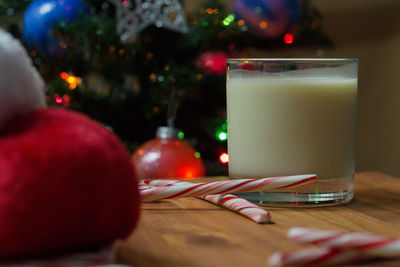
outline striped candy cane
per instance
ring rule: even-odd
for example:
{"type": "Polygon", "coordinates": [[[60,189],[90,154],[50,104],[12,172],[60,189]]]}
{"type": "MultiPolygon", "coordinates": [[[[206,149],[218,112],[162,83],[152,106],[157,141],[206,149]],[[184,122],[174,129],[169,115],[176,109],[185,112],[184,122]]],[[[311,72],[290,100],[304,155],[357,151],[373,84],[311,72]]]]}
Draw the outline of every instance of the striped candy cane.
{"type": "MultiPolygon", "coordinates": [[[[246,200],[230,194],[226,195],[214,194],[210,195],[200,197],[200,198],[239,213],[248,218],[256,222],[261,224],[270,222],[271,217],[269,212],[246,200]]],[[[159,187],[166,186],[172,186],[188,184],[192,184],[184,181],[174,180],[150,180],[143,183],[153,186],[157,186],[159,187]]]]}
{"type": "Polygon", "coordinates": [[[226,207],[226,208],[239,213],[252,220],[256,222],[261,224],[270,222],[271,216],[269,212],[246,200],[237,196],[229,194],[227,195],[216,194],[212,195],[209,195],[201,197],[202,198],[218,205],[226,207]]]}
{"type": "Polygon", "coordinates": [[[282,266],[327,266],[332,265],[347,264],[355,262],[361,260],[369,259],[370,257],[361,253],[357,251],[351,250],[341,250],[332,248],[323,247],[319,248],[306,249],[287,253],[279,252],[273,253],[268,260],[268,264],[275,267],[282,266]]]}
{"type": "Polygon", "coordinates": [[[308,175],[303,175],[280,177],[257,179],[243,179],[205,183],[192,184],[171,186],[157,187],[141,190],[142,202],[149,202],[163,199],[183,197],[191,197],[208,195],[213,194],[222,194],[246,192],[264,191],[280,189],[301,186],[307,184],[314,183],[316,180],[316,175],[312,174],[308,175]]]}
{"type": "Polygon", "coordinates": [[[313,249],[306,249],[289,253],[277,252],[270,256],[268,263],[272,266],[281,266],[322,265],[320,266],[352,263],[358,261],[376,258],[396,258],[400,257],[400,239],[386,237],[356,232],[348,233],[333,231],[329,231],[295,227],[290,229],[288,233],[288,238],[298,243],[305,244],[314,244],[320,247],[313,249]]]}
{"type": "Polygon", "coordinates": [[[301,228],[297,227],[295,228],[291,228],[288,233],[288,238],[298,243],[307,244],[314,244],[320,246],[346,250],[350,249],[358,251],[371,256],[382,257],[400,257],[400,238],[391,238],[359,232],[348,233],[333,231],[318,230],[307,228],[301,228]]]}

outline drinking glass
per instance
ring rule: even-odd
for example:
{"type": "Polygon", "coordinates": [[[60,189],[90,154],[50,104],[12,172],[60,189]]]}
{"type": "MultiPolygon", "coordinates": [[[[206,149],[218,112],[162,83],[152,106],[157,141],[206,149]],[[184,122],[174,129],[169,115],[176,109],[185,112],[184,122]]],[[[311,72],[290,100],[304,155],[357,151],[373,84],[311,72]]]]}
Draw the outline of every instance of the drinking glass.
{"type": "Polygon", "coordinates": [[[245,178],[258,178],[304,174],[317,174],[317,183],[278,191],[245,193],[239,194],[252,202],[259,204],[305,206],[314,206],[338,204],[350,201],[353,197],[353,182],[355,159],[355,131],[358,75],[357,73],[358,59],[227,59],[227,102],[229,173],[230,179],[245,178]]]}

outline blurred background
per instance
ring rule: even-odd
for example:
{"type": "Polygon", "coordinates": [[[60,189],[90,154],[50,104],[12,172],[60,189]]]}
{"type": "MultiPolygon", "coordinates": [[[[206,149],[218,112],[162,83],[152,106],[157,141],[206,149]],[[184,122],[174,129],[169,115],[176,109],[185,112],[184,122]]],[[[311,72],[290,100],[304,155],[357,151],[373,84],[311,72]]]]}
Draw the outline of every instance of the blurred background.
{"type": "MultiPolygon", "coordinates": [[[[321,0],[256,0],[184,1],[162,0],[158,1],[38,0],[3,0],[0,4],[0,25],[22,41],[47,83],[48,105],[80,111],[97,120],[121,137],[130,152],[147,153],[140,146],[154,138],[157,128],[164,125],[174,126],[180,129],[176,135],[192,147],[193,151],[188,157],[193,157],[204,164],[207,175],[227,175],[225,92],[225,60],[229,57],[326,57],[359,58],[359,90],[357,136],[357,171],[374,170],[400,176],[400,165],[398,161],[400,153],[400,85],[398,81],[400,66],[400,0],[341,0],[337,1],[321,0]]],[[[188,177],[203,174],[197,164],[193,169],[182,174],[188,177]]]]}
{"type": "Polygon", "coordinates": [[[357,137],[357,150],[356,167],[358,171],[367,170],[376,170],[395,175],[400,177],[400,143],[399,139],[400,133],[400,84],[397,77],[400,69],[400,30],[398,26],[400,22],[400,1],[392,0],[375,1],[367,0],[353,0],[349,1],[314,1],[324,15],[323,27],[335,42],[335,48],[326,52],[325,57],[359,57],[359,91],[357,137]]]}

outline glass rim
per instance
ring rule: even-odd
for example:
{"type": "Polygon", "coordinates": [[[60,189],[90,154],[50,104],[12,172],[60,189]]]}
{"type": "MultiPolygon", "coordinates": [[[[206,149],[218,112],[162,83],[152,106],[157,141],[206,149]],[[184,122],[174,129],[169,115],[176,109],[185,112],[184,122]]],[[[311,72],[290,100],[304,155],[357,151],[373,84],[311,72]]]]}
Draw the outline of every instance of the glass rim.
{"type": "Polygon", "coordinates": [[[290,63],[288,62],[299,63],[324,63],[322,62],[331,63],[356,63],[358,62],[358,58],[227,58],[225,63],[264,63],[281,62],[290,63]]]}

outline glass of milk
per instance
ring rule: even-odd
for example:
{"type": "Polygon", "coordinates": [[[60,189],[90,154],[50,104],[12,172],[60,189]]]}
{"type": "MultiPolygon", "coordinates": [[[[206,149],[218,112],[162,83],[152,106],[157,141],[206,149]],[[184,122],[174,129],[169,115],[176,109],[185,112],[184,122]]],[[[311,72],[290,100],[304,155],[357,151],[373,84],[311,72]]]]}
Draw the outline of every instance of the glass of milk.
{"type": "Polygon", "coordinates": [[[258,178],[304,174],[317,174],[318,179],[316,184],[283,190],[267,192],[244,193],[240,195],[252,202],[259,204],[305,206],[316,206],[338,204],[348,202],[353,198],[353,182],[355,158],[355,132],[357,93],[357,73],[358,59],[227,59],[227,100],[229,175],[231,179],[244,178],[258,178]]]}

